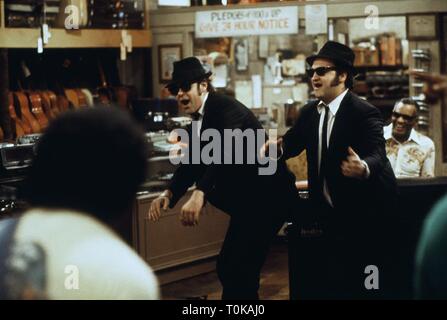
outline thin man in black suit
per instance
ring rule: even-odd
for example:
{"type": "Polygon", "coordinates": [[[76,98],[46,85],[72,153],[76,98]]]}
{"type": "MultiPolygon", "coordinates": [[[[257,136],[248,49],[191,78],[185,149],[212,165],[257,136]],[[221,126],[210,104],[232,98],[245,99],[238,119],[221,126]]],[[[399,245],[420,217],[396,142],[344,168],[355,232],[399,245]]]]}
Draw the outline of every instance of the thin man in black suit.
{"type": "Polygon", "coordinates": [[[379,243],[386,234],[386,215],[390,210],[396,191],[396,181],[385,151],[382,116],[378,109],[350,92],[355,74],[353,51],[348,47],[336,42],[328,41],[318,54],[308,57],[307,61],[311,68],[308,72],[315,95],[319,100],[308,104],[303,107],[295,124],[282,138],[277,140],[278,146],[283,149],[283,159],[294,157],[306,149],[308,166],[308,179],[310,194],[310,205],[296,218],[304,225],[316,221],[324,236],[315,240],[317,252],[310,252],[308,257],[303,257],[303,272],[297,276],[302,276],[304,284],[308,280],[309,286],[302,284],[301,298],[358,298],[382,296],[388,273],[384,264],[389,257],[379,243]],[[379,290],[366,290],[364,283],[366,276],[365,267],[369,265],[376,265],[379,270],[379,290]],[[306,274],[305,263],[309,264],[310,274],[306,274]]]}
{"type": "MultiPolygon", "coordinates": [[[[241,164],[181,164],[175,172],[168,189],[152,202],[149,215],[152,220],[158,220],[162,209],[172,208],[186,192],[189,187],[195,184],[196,188],[181,210],[181,220],[184,225],[192,226],[198,223],[202,207],[207,200],[231,216],[230,224],[217,263],[217,272],[223,287],[222,299],[257,299],[261,267],[264,263],[270,242],[284,222],[290,204],[294,202],[297,194],[294,184],[294,177],[287,169],[284,161],[279,161],[272,175],[259,175],[259,169],[263,166],[258,161],[250,165],[246,156],[241,164]]],[[[197,122],[197,128],[193,126],[189,135],[201,135],[207,129],[216,129],[224,142],[224,129],[257,130],[263,128],[252,112],[237,100],[227,96],[215,93],[209,79],[211,72],[206,72],[198,59],[191,57],[174,63],[173,79],[168,88],[182,106],[197,122]]],[[[256,157],[259,151],[245,144],[243,154],[256,157]]],[[[222,163],[226,154],[230,150],[222,150],[222,163]]],[[[237,156],[233,148],[232,155],[237,156]]]]}

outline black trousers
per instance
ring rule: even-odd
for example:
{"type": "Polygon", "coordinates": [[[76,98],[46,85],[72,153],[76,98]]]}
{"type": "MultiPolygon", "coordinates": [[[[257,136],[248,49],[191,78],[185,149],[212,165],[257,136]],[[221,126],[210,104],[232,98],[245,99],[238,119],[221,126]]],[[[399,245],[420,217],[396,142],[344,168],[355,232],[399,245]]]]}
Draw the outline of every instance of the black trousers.
{"type": "Polygon", "coordinates": [[[247,209],[231,213],[231,218],[224,242],[217,260],[217,270],[218,276],[223,288],[222,300],[238,300],[242,299],[255,300],[259,298],[258,293],[261,269],[266,259],[271,242],[283,224],[284,220],[280,212],[273,212],[264,208],[245,208],[247,209]]]}
{"type": "Polygon", "coordinates": [[[350,213],[346,210],[337,210],[321,201],[318,205],[313,204],[306,209],[313,210],[316,220],[311,223],[307,222],[297,227],[289,248],[294,251],[293,259],[295,263],[289,264],[293,269],[289,270],[296,285],[296,299],[388,299],[393,297],[395,286],[392,276],[395,272],[393,260],[393,244],[389,235],[388,227],[383,225],[374,225],[370,220],[362,218],[362,210],[350,213]],[[371,284],[372,278],[367,278],[373,273],[366,268],[370,265],[378,268],[378,288],[368,287],[365,283],[371,284]],[[314,228],[314,232],[309,232],[314,228]]]}

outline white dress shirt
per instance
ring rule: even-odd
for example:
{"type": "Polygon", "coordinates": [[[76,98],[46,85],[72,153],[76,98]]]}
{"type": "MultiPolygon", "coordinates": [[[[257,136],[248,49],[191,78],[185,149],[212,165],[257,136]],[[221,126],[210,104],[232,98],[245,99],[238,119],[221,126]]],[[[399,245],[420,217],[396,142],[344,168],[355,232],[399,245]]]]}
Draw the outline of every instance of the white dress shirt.
{"type": "Polygon", "coordinates": [[[209,94],[208,92],[205,92],[204,95],[202,102],[202,104],[198,111],[198,114],[199,112],[201,116],[200,117],[197,121],[198,136],[200,137],[200,132],[201,130],[204,113],[204,107],[209,94]]]}
{"type": "MultiPolygon", "coordinates": [[[[343,99],[349,90],[347,89],[338,96],[328,104],[329,109],[327,129],[327,135],[325,138],[327,143],[327,147],[329,150],[329,142],[333,126],[337,112],[343,99]]],[[[318,152],[318,170],[320,170],[321,158],[322,146],[323,136],[322,138],[323,125],[325,114],[324,102],[321,100],[317,107],[320,114],[319,129],[318,152]]],[[[323,184],[323,192],[326,199],[331,206],[333,206],[332,200],[327,186],[326,179],[324,179],[323,184]]]]}

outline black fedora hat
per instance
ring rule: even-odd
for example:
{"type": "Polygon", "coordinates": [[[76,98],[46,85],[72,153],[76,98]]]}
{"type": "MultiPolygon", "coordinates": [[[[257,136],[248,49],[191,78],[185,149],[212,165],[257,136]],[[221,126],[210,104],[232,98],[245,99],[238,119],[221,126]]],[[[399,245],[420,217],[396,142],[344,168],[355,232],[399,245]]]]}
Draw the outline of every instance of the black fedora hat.
{"type": "Polygon", "coordinates": [[[190,83],[204,79],[210,76],[213,73],[205,70],[201,62],[195,57],[187,57],[187,58],[174,62],[173,67],[172,80],[165,86],[170,88],[173,84],[186,83],[190,83]]]}
{"type": "Polygon", "coordinates": [[[306,62],[311,66],[315,60],[320,58],[323,59],[327,59],[333,62],[336,66],[344,69],[353,75],[353,76],[357,74],[356,68],[354,67],[354,63],[355,55],[352,49],[340,43],[333,41],[327,41],[324,45],[318,53],[318,54],[310,56],[306,58],[306,62]]]}

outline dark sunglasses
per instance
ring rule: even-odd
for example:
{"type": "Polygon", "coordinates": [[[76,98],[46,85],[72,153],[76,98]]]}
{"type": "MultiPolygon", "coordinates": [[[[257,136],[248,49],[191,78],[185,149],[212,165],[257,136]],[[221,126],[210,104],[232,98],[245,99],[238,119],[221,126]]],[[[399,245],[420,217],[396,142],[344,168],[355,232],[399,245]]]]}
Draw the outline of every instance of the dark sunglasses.
{"type": "Polygon", "coordinates": [[[186,83],[176,84],[172,84],[168,86],[168,89],[171,94],[175,96],[177,95],[180,89],[184,92],[186,92],[190,91],[193,83],[189,82],[184,82],[186,83]]]}
{"type": "Polygon", "coordinates": [[[319,67],[315,69],[313,69],[311,68],[306,70],[306,72],[309,78],[312,78],[315,72],[318,76],[324,76],[327,72],[338,69],[334,66],[327,66],[325,67],[319,67]]]}
{"type": "Polygon", "coordinates": [[[410,116],[406,115],[396,112],[393,111],[392,114],[393,117],[396,118],[402,117],[405,120],[403,121],[409,122],[413,121],[416,117],[417,116],[410,116]]]}

